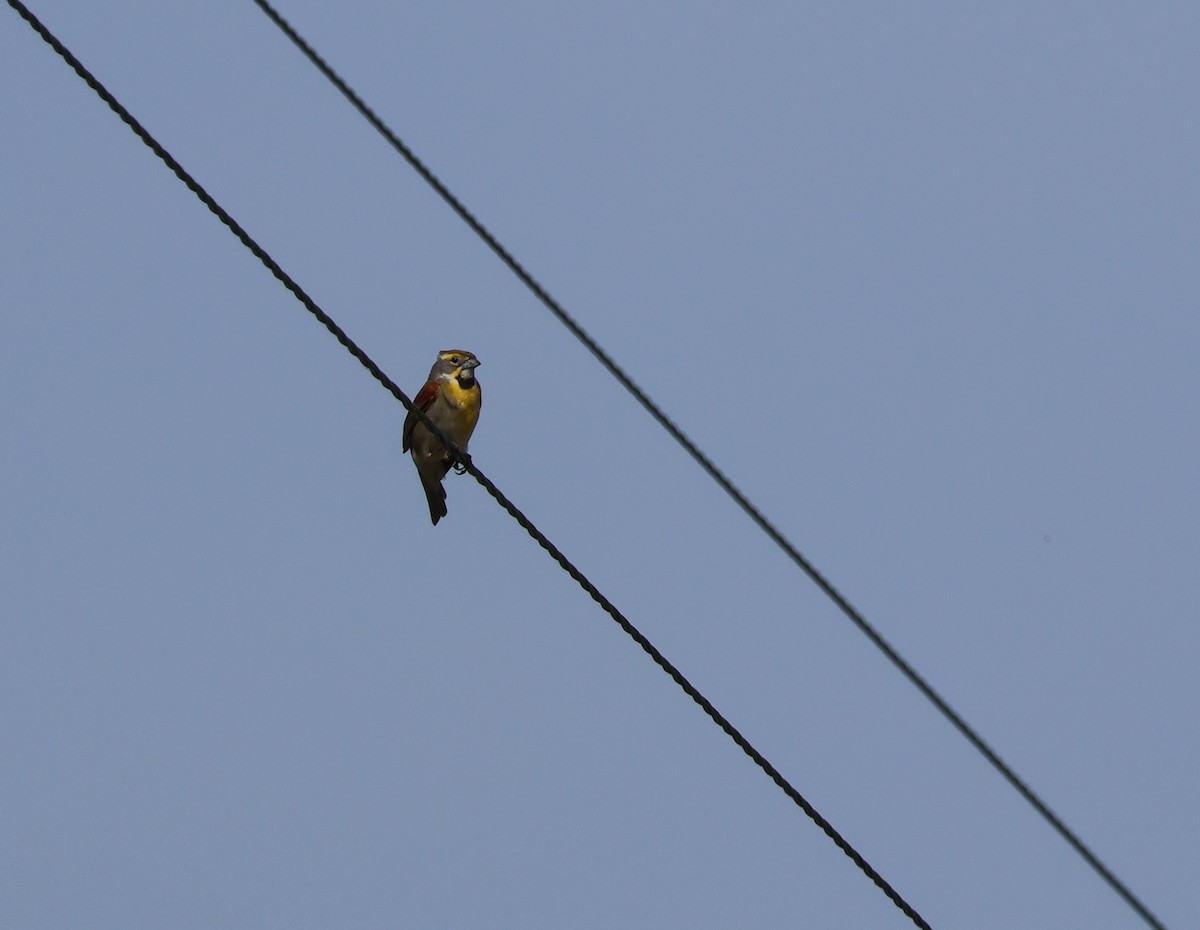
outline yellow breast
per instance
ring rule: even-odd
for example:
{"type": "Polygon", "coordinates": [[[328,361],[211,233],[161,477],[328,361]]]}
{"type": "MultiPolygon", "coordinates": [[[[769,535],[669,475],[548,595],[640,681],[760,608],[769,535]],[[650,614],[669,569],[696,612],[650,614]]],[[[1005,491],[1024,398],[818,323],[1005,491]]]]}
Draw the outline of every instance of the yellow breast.
{"type": "Polygon", "coordinates": [[[460,386],[456,379],[451,378],[442,383],[442,393],[444,398],[457,413],[453,419],[455,423],[447,437],[461,447],[465,446],[478,421],[481,405],[481,391],[477,381],[468,390],[460,386]]]}

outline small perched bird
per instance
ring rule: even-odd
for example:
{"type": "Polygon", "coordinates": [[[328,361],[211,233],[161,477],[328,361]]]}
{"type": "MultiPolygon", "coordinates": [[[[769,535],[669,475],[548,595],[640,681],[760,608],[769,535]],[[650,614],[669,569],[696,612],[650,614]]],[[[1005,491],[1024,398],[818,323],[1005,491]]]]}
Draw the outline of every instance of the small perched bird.
{"type": "MultiPolygon", "coordinates": [[[[440,352],[426,383],[414,398],[414,403],[461,452],[466,452],[468,443],[478,420],[481,404],[481,389],[475,377],[475,369],[481,364],[473,353],[461,350],[446,350],[440,352]]],[[[411,453],[426,495],[433,525],[447,514],[446,493],[441,482],[451,467],[458,464],[453,455],[418,418],[411,410],[403,423],[402,450],[411,453]]]]}

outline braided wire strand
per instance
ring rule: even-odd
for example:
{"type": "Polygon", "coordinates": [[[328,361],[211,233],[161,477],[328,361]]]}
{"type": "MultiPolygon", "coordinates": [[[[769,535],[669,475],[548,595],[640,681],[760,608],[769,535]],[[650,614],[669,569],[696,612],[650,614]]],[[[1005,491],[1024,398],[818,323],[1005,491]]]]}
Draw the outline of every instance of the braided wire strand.
{"type": "Polygon", "coordinates": [[[267,0],[252,0],[313,64],[547,308],[774,543],[798,567],[1020,795],[1119,896],[1154,930],[1167,930],[1164,925],[1119,877],[1115,874],[916,669],[892,645],[796,547],[571,316],[477,218],[267,0]]]}
{"type": "Polygon", "coordinates": [[[933,930],[924,919],[813,806],[606,597],[472,462],[470,456],[458,450],[414,403],[266,251],[220,205],[44,25],[18,0],[7,2],[74,71],[235,236],[370,373],[384,387],[411,412],[456,456],[461,464],[496,501],[677,684],[834,843],[919,929],[933,930]]]}

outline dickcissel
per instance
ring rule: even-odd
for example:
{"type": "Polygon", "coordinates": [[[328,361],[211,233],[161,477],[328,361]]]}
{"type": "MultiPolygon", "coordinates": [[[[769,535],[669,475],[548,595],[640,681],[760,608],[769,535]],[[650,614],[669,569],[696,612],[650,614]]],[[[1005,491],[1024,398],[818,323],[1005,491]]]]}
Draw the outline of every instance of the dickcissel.
{"type": "MultiPolygon", "coordinates": [[[[481,364],[472,352],[460,350],[446,350],[440,352],[425,384],[414,398],[414,405],[422,411],[461,452],[466,452],[468,443],[478,420],[481,406],[481,390],[474,371],[481,364]]],[[[403,423],[402,450],[411,453],[427,498],[431,518],[434,525],[447,514],[446,493],[441,483],[451,467],[458,464],[453,455],[418,418],[411,410],[403,423]]]]}

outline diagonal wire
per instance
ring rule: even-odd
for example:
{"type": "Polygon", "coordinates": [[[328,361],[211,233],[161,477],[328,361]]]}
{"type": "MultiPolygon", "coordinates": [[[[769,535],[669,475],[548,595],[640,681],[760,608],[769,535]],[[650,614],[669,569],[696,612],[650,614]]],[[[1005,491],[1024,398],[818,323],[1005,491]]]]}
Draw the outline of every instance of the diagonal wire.
{"type": "Polygon", "coordinates": [[[1166,930],[1165,926],[932,686],[924,679],[836,588],[821,573],[594,340],[396,134],[383,121],[267,0],[252,0],[337,89],[525,285],[755,523],[783,551],[921,693],[1083,859],[1148,925],[1158,930],[1166,930]]]}
{"type": "Polygon", "coordinates": [[[31,12],[18,0],[7,2],[75,72],[236,237],[370,373],[409,411],[415,413],[425,426],[456,455],[463,466],[518,523],[650,657],[707,714],[836,845],[917,927],[930,930],[930,925],[899,894],[784,777],[648,639],[602,593],[473,463],[468,455],[459,451],[368,355],[338,325],[234,219],[31,12]]]}

